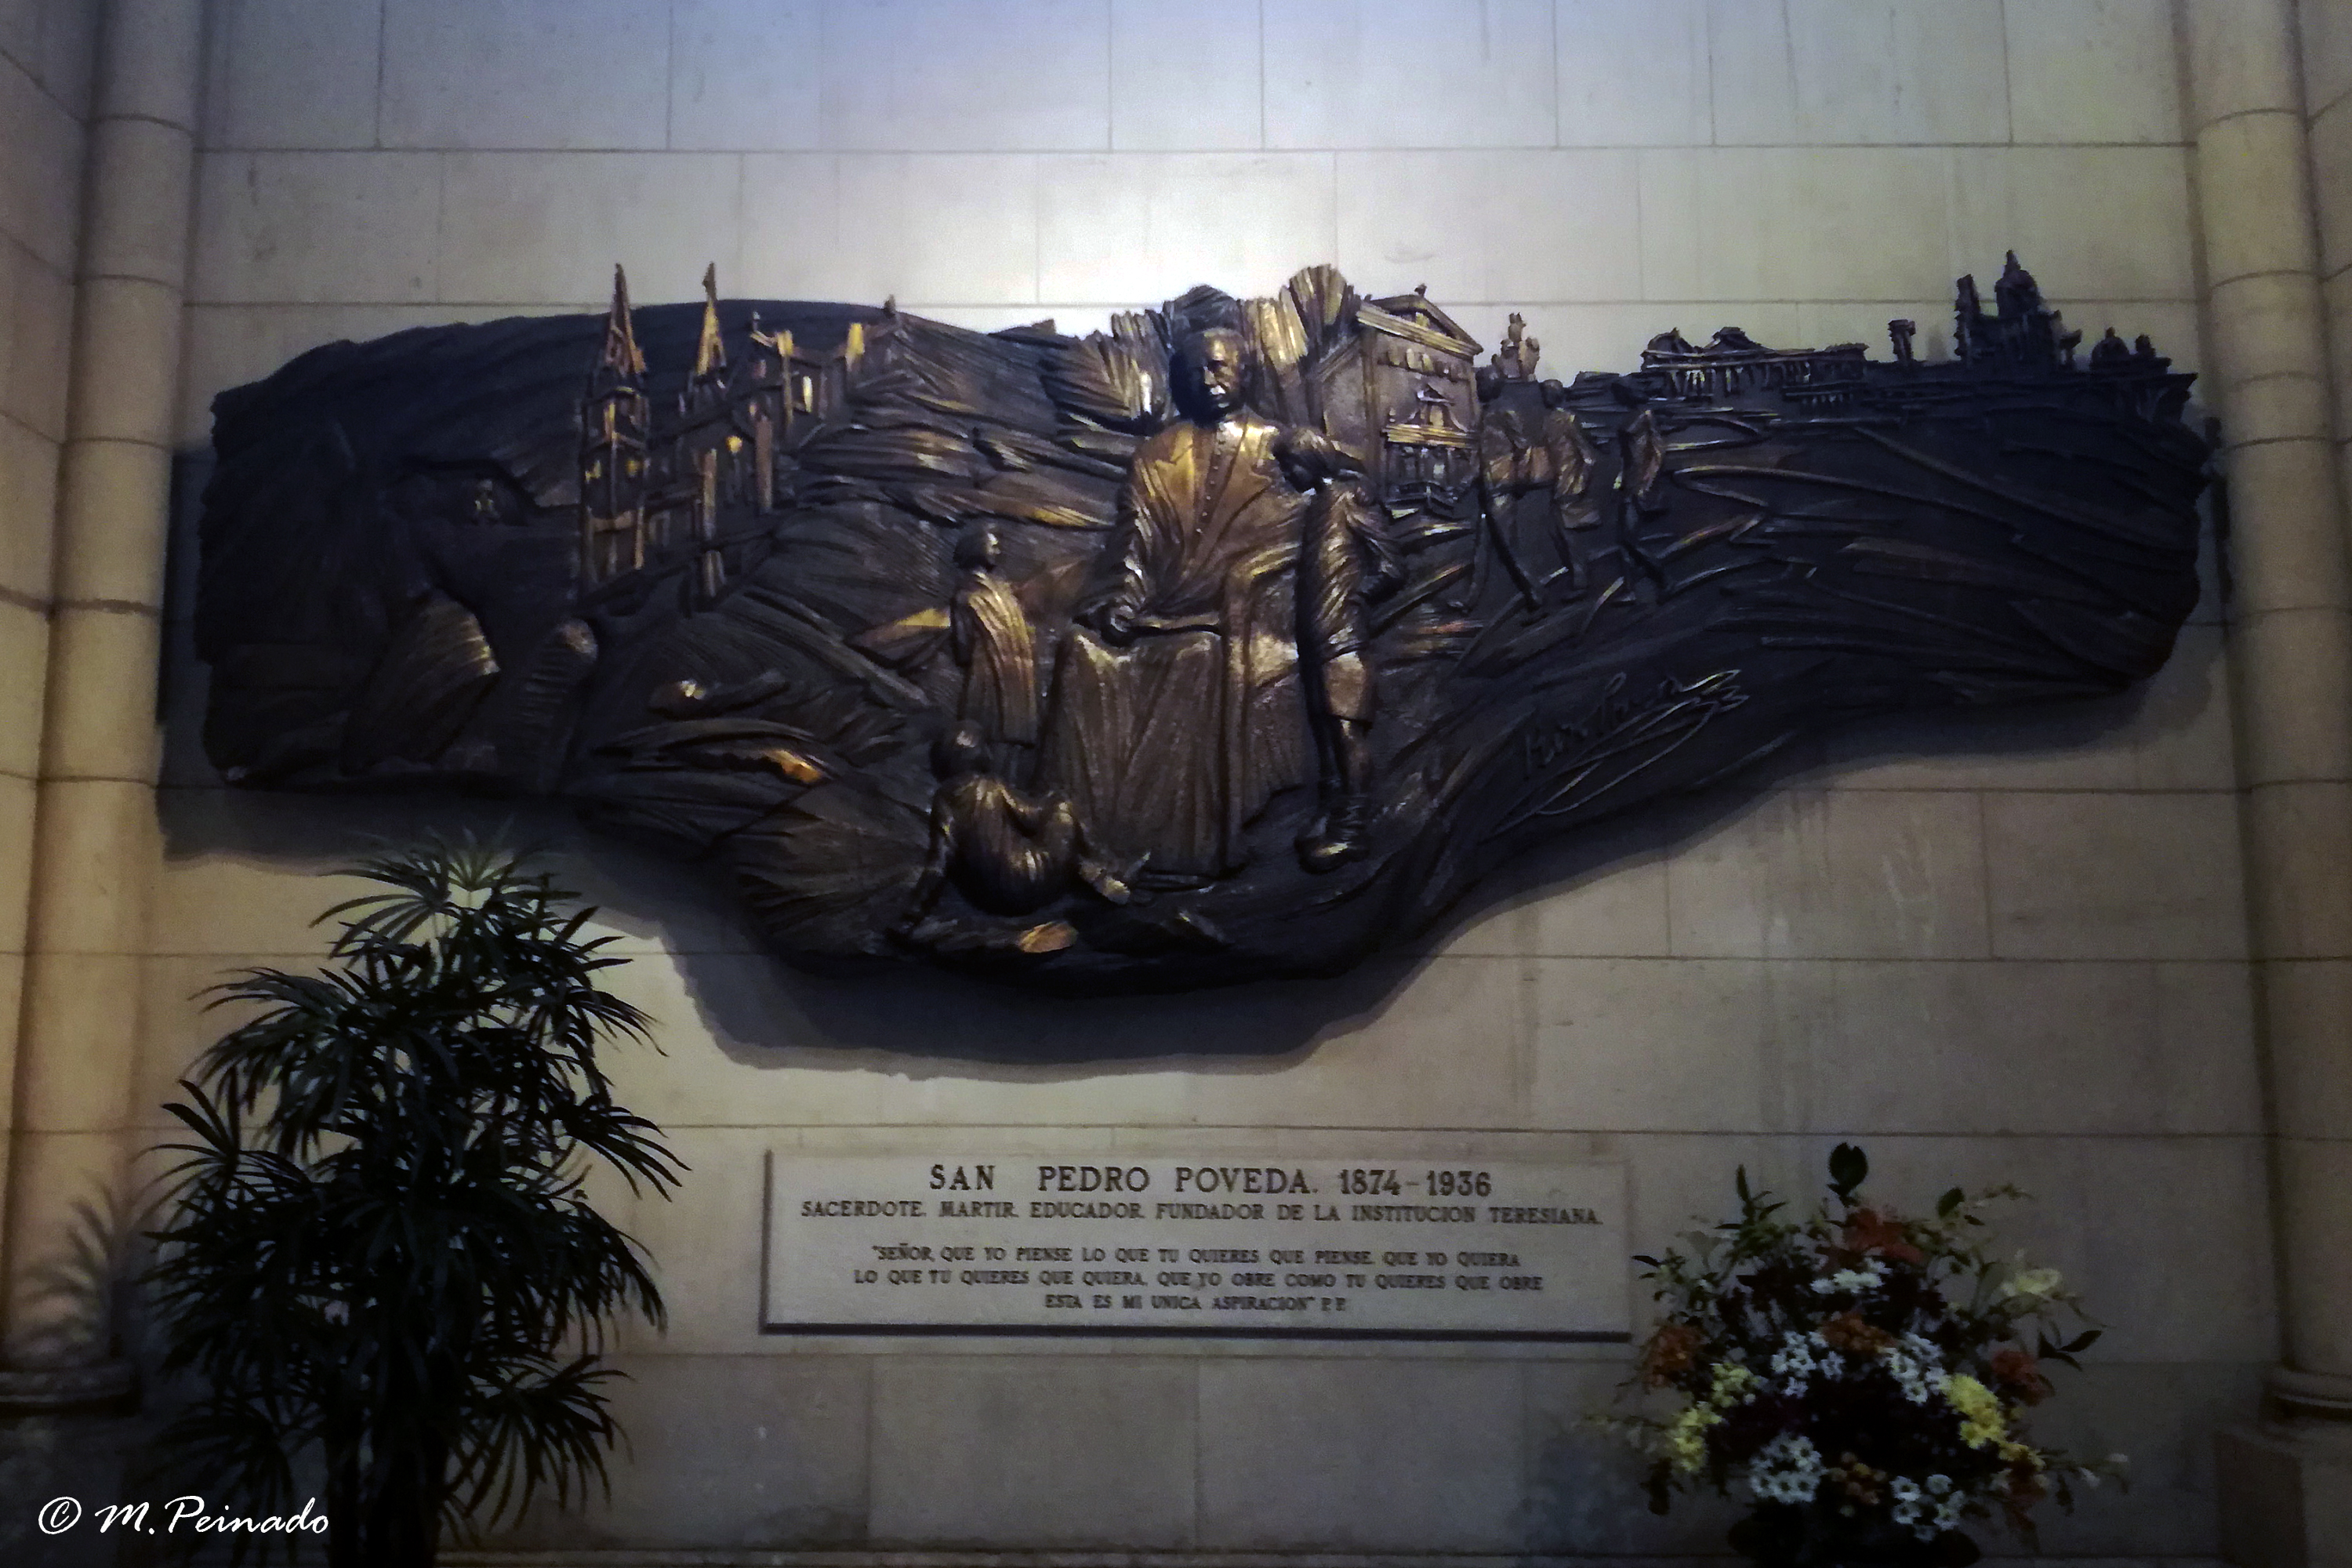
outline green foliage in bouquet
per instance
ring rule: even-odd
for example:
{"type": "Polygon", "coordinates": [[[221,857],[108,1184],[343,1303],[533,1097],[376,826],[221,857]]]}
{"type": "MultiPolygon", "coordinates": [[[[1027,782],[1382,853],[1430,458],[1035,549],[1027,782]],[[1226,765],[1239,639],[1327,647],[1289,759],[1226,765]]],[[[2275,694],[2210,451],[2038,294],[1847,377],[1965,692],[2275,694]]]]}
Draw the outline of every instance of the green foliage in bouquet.
{"type": "Polygon", "coordinates": [[[651,1124],[614,1103],[596,1051],[610,1037],[645,1039],[645,1016],[595,983],[613,964],[564,891],[505,853],[468,844],[387,856],[354,870],[389,889],[337,906],[320,920],[343,919],[322,974],[250,969],[218,991],[263,1011],[206,1050],[171,1110],[194,1136],[176,1172],[176,1204],[150,1277],[168,1337],[167,1368],[199,1373],[204,1391],[164,1436],[255,1512],[291,1512],[296,1458],[307,1450],[323,1458],[330,1564],[419,1568],[435,1561],[439,1525],[520,1508],[542,1489],[562,1500],[604,1473],[604,1451],[614,1438],[598,1349],[605,1327],[631,1311],[661,1322],[662,1300],[635,1243],[589,1206],[581,1187],[593,1161],[667,1195],[680,1170],[651,1124]]]}
{"type": "Polygon", "coordinates": [[[1996,1257],[1981,1210],[2023,1195],[2011,1187],[1946,1192],[1930,1218],[1906,1219],[1861,1199],[1868,1165],[1861,1149],[1842,1143],[1830,1159],[1830,1205],[1800,1222],[1738,1173],[1739,1219],[1683,1236],[1692,1252],[1638,1258],[1665,1310],[1628,1385],[1678,1406],[1671,1415],[1601,1417],[1654,1458],[1648,1484],[1654,1510],[1665,1512],[1671,1492],[1706,1486],[1729,1495],[1735,1483],[1759,1506],[1741,1548],[1767,1560],[1825,1560],[1848,1554],[1855,1539],[1882,1542],[1884,1557],[1956,1562],[1974,1558],[1974,1547],[1954,1532],[1964,1520],[2000,1513],[2031,1540],[2030,1507],[2049,1494],[2071,1509],[2074,1485],[2120,1472],[2121,1456],[2089,1464],[2031,1442],[2021,1415],[2051,1394],[2043,1365],[2068,1364],[2100,1336],[2095,1327],[2056,1340],[2062,1321],[2088,1322],[2056,1271],[1996,1257]],[[1921,1550],[1942,1539],[1949,1552],[1921,1550]]]}

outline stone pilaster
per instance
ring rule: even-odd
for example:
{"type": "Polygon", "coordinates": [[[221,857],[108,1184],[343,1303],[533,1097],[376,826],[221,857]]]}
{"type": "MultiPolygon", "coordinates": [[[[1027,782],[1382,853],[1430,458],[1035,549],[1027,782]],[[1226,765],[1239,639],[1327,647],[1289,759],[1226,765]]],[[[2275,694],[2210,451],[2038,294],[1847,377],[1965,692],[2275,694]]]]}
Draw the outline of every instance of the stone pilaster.
{"type": "Polygon", "coordinates": [[[2205,391],[2222,418],[2237,595],[2231,607],[2251,923],[2266,1075],[2282,1299],[2282,1363],[2271,1379],[2263,1427],[2224,1434],[2221,1448],[2223,1547],[2236,1561],[2265,1568],[2352,1563],[2352,1537],[2326,1511],[2328,1496],[2352,1496],[2341,1435],[2352,1429],[2352,1054],[2344,1047],[2352,994],[2352,569],[2347,567],[2347,515],[2332,445],[2336,430],[2293,0],[2183,0],[2179,12],[2205,265],[2205,307],[2212,370],[2205,391]]]}
{"type": "Polygon", "coordinates": [[[157,861],[153,787],[157,758],[155,698],[173,416],[181,338],[201,49],[201,0],[108,0],[101,23],[76,308],[70,403],[60,482],[48,679],[38,778],[26,974],[6,1196],[0,1356],[13,1369],[87,1369],[106,1356],[106,1326],[89,1296],[68,1287],[82,1215],[121,1201],[130,1079],[135,1055],[146,893],[157,861]]]}

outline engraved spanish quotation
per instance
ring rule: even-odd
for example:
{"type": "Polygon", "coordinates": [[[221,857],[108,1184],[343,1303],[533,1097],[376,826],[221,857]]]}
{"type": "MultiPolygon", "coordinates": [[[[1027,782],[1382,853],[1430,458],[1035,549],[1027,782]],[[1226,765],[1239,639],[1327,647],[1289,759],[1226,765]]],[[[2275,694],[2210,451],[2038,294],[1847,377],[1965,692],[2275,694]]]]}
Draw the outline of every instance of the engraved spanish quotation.
{"type": "Polygon", "coordinates": [[[1120,1152],[1107,1134],[1098,1145],[1020,1154],[830,1155],[779,1149],[769,1155],[763,1332],[1614,1342],[1629,1339],[1632,1294],[1622,1165],[1609,1161],[1310,1155],[1275,1148],[1180,1154],[1120,1152]]]}
{"type": "Polygon", "coordinates": [[[695,858],[731,883],[778,952],[817,966],[927,962],[1060,990],[1168,989],[1336,969],[1428,924],[1496,865],[1607,816],[1734,775],[1801,734],[1854,715],[2112,694],[2158,669],[2197,597],[2197,510],[2210,448],[2180,421],[2192,378],[2111,330],[2085,353],[2012,255],[1988,309],[1962,278],[1948,362],[1922,363],[1912,321],[1890,322],[1891,361],[1854,344],[1784,352],[1726,326],[1703,343],[1662,332],[1633,372],[1542,378],[1538,345],[1515,316],[1492,355],[1423,292],[1363,299],[1331,268],[1307,268],[1267,299],[1202,289],[1080,337],[1041,324],[980,334],[894,309],[723,300],[632,310],[619,275],[610,313],[435,328],[320,348],[215,402],[215,471],[205,497],[198,648],[212,668],[205,745],[228,779],[246,787],[362,792],[434,787],[567,799],[593,825],[695,858]]]}

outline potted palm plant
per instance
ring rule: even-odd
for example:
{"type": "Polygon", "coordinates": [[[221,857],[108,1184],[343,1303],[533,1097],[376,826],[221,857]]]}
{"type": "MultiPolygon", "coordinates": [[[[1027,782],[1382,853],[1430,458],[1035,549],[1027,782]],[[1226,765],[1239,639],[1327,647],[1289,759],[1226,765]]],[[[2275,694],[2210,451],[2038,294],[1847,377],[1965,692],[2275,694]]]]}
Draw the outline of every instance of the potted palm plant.
{"type": "Polygon", "coordinates": [[[648,1042],[645,1016],[596,984],[614,963],[564,891],[514,856],[468,842],[387,855],[352,869],[383,888],[320,916],[341,924],[321,974],[250,968],[219,988],[219,1000],[262,1009],[204,1052],[171,1110],[194,1137],[174,1151],[173,1203],[149,1279],[167,1340],[165,1371],[193,1373],[202,1391],[165,1432],[165,1446],[209,1470],[239,1503],[264,1513],[290,1513],[298,1463],[320,1462],[332,1568],[430,1568],[443,1525],[506,1516],[544,1491],[563,1501],[604,1478],[604,1454],[617,1434],[602,1385],[619,1373],[601,1362],[604,1333],[632,1311],[660,1325],[664,1305],[639,1247],[584,1200],[583,1177],[597,1163],[667,1197],[681,1169],[651,1123],[615,1104],[597,1051],[613,1038],[648,1042]]]}

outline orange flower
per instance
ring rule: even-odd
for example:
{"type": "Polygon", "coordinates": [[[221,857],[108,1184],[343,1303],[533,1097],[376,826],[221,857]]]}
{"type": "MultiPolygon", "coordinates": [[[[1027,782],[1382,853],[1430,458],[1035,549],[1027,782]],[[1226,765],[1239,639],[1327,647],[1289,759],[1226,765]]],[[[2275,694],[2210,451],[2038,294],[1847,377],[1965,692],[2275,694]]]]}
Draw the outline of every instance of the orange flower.
{"type": "Polygon", "coordinates": [[[1832,1348],[1856,1355],[1874,1356],[1881,1350],[1894,1342],[1894,1336],[1864,1321],[1857,1311],[1850,1310],[1822,1321],[1818,1330],[1822,1336],[1832,1348]]]}
{"type": "Polygon", "coordinates": [[[1857,1211],[1845,1221],[1844,1245],[1853,1252],[1865,1256],[1874,1253],[1894,1261],[1918,1263],[1924,1260],[1922,1254],[1905,1239],[1900,1223],[1872,1209],[1865,1208],[1857,1211]]]}
{"type": "Polygon", "coordinates": [[[2021,1349],[2005,1346],[1994,1352],[1990,1359],[1991,1373],[1997,1381],[2015,1390],[2022,1402],[2029,1405],[2038,1404],[2053,1391],[2040,1371],[2033,1357],[2021,1349]]]}
{"type": "Polygon", "coordinates": [[[1688,1324],[1670,1321],[1661,1325],[1644,1347],[1640,1368],[1642,1379],[1648,1386],[1660,1386],[1691,1368],[1702,1338],[1696,1330],[1688,1324]]]}

